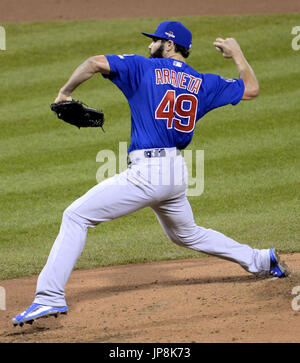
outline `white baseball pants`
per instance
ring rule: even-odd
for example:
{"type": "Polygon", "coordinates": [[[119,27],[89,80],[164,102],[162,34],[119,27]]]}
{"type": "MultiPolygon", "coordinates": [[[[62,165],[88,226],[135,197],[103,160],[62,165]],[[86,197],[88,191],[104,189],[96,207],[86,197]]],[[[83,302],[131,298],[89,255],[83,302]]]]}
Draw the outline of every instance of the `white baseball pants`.
{"type": "Polygon", "coordinates": [[[34,302],[46,305],[61,307],[67,305],[65,299],[65,286],[78,258],[83,250],[86,240],[88,227],[95,227],[100,223],[126,215],[145,207],[151,207],[154,211],[167,236],[178,245],[235,262],[239,264],[250,273],[261,275],[268,274],[270,267],[269,249],[260,250],[254,249],[247,245],[239,243],[214,230],[204,228],[196,225],[191,207],[186,197],[187,179],[187,172],[184,160],[175,148],[165,149],[165,156],[146,158],[143,150],[134,151],[130,154],[131,164],[127,170],[98,184],[73,203],[64,211],[60,230],[45,266],[38,278],[36,293],[34,302]]]}

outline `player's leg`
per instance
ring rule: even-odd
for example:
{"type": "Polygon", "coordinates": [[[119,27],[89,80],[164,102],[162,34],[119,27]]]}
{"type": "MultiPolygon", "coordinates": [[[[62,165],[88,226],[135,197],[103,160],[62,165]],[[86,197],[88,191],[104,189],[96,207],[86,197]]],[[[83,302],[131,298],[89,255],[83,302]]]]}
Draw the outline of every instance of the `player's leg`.
{"type": "Polygon", "coordinates": [[[145,190],[140,186],[130,182],[127,179],[127,172],[124,172],[97,185],[80,198],[71,204],[64,212],[59,233],[53,246],[46,264],[39,276],[37,285],[35,303],[54,306],[66,306],[64,289],[68,279],[74,267],[76,262],[84,247],[87,235],[88,227],[94,227],[102,222],[111,220],[133,212],[148,205],[151,198],[149,198],[149,188],[145,190]]]}
{"type": "Polygon", "coordinates": [[[239,264],[249,272],[264,275],[269,273],[270,267],[270,257],[269,250],[265,249],[260,250],[252,248],[245,244],[241,244],[219,232],[201,227],[196,225],[190,204],[183,192],[180,197],[162,202],[153,207],[159,221],[169,238],[178,245],[211,255],[232,261],[239,264]]]}

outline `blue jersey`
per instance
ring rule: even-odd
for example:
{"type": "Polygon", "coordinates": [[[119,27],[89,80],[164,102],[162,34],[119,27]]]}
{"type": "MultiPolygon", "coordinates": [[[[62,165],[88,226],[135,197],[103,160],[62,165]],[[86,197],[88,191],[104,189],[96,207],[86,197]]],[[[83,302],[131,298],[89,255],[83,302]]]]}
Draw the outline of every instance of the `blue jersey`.
{"type": "Polygon", "coordinates": [[[128,100],[131,112],[131,141],[128,152],[139,149],[174,147],[184,149],[191,141],[195,127],[197,121],[208,112],[218,107],[229,104],[236,105],[241,99],[244,93],[244,84],[242,79],[225,79],[215,74],[201,74],[183,62],[169,58],[148,58],[137,55],[106,55],[111,71],[109,75],[103,75],[119,87],[128,100]]]}

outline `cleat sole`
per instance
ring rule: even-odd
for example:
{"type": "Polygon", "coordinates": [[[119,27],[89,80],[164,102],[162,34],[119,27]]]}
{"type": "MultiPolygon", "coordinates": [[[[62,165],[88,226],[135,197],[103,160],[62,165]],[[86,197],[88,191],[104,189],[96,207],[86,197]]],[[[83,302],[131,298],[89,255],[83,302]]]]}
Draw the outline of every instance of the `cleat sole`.
{"type": "Polygon", "coordinates": [[[60,315],[67,315],[68,311],[62,312],[53,311],[53,312],[46,314],[43,316],[36,317],[36,318],[21,322],[19,323],[18,321],[17,323],[13,322],[13,326],[15,327],[18,326],[23,327],[25,323],[26,324],[32,325],[33,324],[35,320],[41,319],[45,319],[51,316],[54,316],[56,318],[60,315]]]}

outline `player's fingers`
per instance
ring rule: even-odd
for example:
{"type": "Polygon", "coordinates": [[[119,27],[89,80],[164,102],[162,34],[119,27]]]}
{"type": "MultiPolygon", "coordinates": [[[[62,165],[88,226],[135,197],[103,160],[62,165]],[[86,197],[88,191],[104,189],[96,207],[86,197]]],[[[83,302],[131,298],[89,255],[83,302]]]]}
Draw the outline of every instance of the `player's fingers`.
{"type": "Polygon", "coordinates": [[[217,38],[213,44],[216,46],[222,46],[224,43],[226,41],[220,38],[217,38]]]}
{"type": "Polygon", "coordinates": [[[57,103],[65,101],[71,101],[72,99],[72,97],[71,96],[67,96],[60,92],[59,93],[57,97],[54,102],[55,103],[57,103]]]}
{"type": "Polygon", "coordinates": [[[222,48],[223,43],[219,42],[215,42],[213,43],[217,51],[223,52],[223,46],[222,48]]]}
{"type": "Polygon", "coordinates": [[[219,42],[214,42],[213,45],[216,46],[221,47],[223,43],[219,42]]]}

